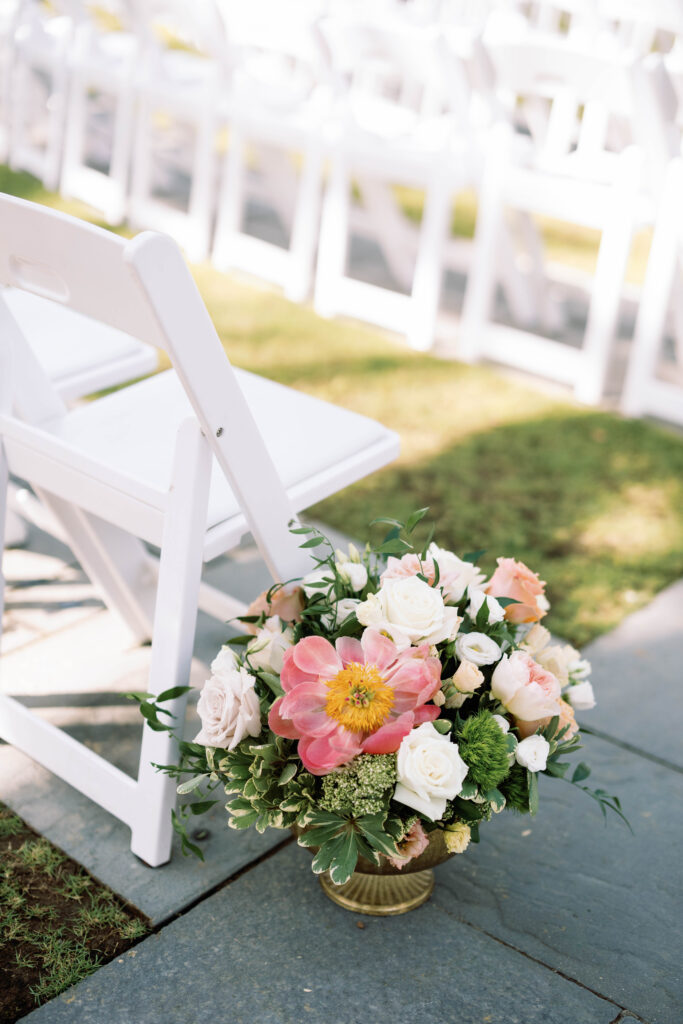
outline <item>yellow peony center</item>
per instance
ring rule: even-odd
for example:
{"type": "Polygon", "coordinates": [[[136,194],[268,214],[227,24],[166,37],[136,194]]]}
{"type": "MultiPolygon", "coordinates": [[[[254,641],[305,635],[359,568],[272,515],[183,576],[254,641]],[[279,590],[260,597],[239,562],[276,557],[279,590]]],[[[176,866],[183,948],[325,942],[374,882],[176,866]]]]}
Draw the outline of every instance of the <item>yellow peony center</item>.
{"type": "Polygon", "coordinates": [[[327,715],[337,721],[345,728],[354,732],[371,733],[377,730],[385,721],[394,702],[393,689],[385,683],[376,666],[352,663],[327,682],[328,692],[325,709],[327,715]]]}

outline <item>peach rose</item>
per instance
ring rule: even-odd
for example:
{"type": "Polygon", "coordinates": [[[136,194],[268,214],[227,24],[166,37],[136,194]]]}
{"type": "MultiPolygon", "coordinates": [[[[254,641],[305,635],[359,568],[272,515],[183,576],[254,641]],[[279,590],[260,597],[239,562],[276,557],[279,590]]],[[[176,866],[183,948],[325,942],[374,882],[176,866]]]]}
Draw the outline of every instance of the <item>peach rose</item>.
{"type": "MultiPolygon", "coordinates": [[[[569,726],[566,733],[563,735],[562,740],[570,740],[579,730],[578,722],[576,722],[574,710],[571,705],[564,700],[560,700],[559,721],[557,732],[560,732],[565,726],[569,726]]],[[[549,716],[532,722],[527,721],[517,720],[516,725],[521,738],[523,739],[535,733],[537,729],[544,729],[550,722],[553,716],[549,716]]]]}
{"type": "MultiPolygon", "coordinates": [[[[285,622],[296,622],[300,620],[304,605],[304,593],[302,588],[293,584],[286,584],[273,591],[269,601],[267,596],[269,591],[263,591],[250,605],[247,611],[248,616],[266,614],[267,619],[275,615],[285,622]]],[[[256,634],[257,630],[253,623],[244,626],[250,632],[256,634]]]]}
{"type": "Polygon", "coordinates": [[[505,597],[513,599],[519,603],[508,605],[505,610],[505,617],[507,621],[517,624],[538,621],[547,613],[547,602],[544,595],[545,583],[523,563],[511,558],[497,558],[498,566],[487,587],[485,592],[496,598],[505,597]]]}
{"type": "Polygon", "coordinates": [[[502,656],[491,677],[491,694],[518,720],[531,723],[543,718],[560,714],[561,688],[557,679],[539,665],[525,652],[519,650],[502,656]]]}

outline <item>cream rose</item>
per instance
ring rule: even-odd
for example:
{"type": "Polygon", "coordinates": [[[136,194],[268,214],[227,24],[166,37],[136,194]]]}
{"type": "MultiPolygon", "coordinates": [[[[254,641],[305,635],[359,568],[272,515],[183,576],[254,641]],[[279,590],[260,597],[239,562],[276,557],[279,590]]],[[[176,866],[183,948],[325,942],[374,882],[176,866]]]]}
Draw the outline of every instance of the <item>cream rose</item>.
{"type": "Polygon", "coordinates": [[[485,576],[476,565],[462,560],[452,552],[438,547],[434,542],[428,548],[428,554],[434,562],[438,563],[440,576],[439,583],[446,601],[457,603],[462,600],[468,587],[476,588],[485,582],[485,576]]]}
{"type": "Polygon", "coordinates": [[[517,746],[515,752],[515,758],[518,764],[532,772],[536,772],[545,770],[547,763],[547,758],[550,751],[550,746],[547,740],[541,735],[534,735],[522,740],[517,746]]]}
{"type": "Polygon", "coordinates": [[[208,746],[231,750],[247,735],[255,737],[261,733],[261,723],[259,699],[254,690],[254,677],[243,667],[238,666],[232,652],[224,647],[212,664],[212,676],[204,685],[198,702],[197,709],[203,727],[195,738],[195,742],[208,746]]]}
{"type": "Polygon", "coordinates": [[[484,682],[484,676],[479,667],[472,662],[463,659],[453,677],[453,683],[458,691],[466,694],[470,694],[476,691],[484,682]]]}
{"type": "Polygon", "coordinates": [[[516,651],[509,655],[504,655],[492,674],[491,685],[491,692],[515,718],[525,721],[532,721],[549,716],[559,715],[561,690],[558,680],[534,661],[529,655],[522,651],[516,651]]]}
{"type": "Polygon", "coordinates": [[[414,729],[402,740],[397,757],[397,783],[393,799],[413,808],[435,822],[445,813],[447,800],[455,798],[461,790],[469,768],[460,757],[457,744],[452,742],[447,735],[441,735],[431,722],[426,722],[414,729]]]}
{"type": "Polygon", "coordinates": [[[378,592],[369,596],[358,608],[356,614],[361,624],[387,634],[401,651],[413,644],[435,644],[455,638],[461,621],[455,608],[446,607],[439,589],[431,587],[416,576],[387,579],[378,592]]]}
{"type": "Polygon", "coordinates": [[[246,651],[249,656],[250,663],[254,669],[262,669],[279,675],[282,669],[284,653],[293,644],[293,629],[289,626],[283,630],[281,620],[276,615],[268,618],[253,640],[249,642],[246,651]]]}
{"type": "Polygon", "coordinates": [[[579,711],[592,709],[596,703],[593,688],[590,682],[584,681],[570,687],[566,692],[566,696],[574,709],[579,711]]]}
{"type": "Polygon", "coordinates": [[[468,661],[477,666],[492,664],[500,659],[502,652],[500,646],[492,639],[485,634],[476,632],[459,635],[456,641],[455,652],[460,661],[468,661]]]}
{"type": "Polygon", "coordinates": [[[505,615],[505,609],[500,604],[496,598],[486,594],[480,589],[469,588],[469,603],[467,607],[467,613],[473,621],[476,620],[478,614],[484,602],[486,602],[488,615],[487,620],[488,624],[491,624],[504,621],[505,615]]]}

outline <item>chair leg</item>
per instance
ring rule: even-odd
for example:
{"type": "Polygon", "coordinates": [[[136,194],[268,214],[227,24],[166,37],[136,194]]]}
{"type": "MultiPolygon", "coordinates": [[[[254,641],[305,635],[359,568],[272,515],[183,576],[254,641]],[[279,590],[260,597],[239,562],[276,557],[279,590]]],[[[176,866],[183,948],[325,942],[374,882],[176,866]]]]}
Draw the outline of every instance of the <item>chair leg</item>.
{"type": "Polygon", "coordinates": [[[344,161],[339,153],[333,157],[330,176],[323,207],[319,241],[314,304],[317,313],[324,317],[332,317],[336,311],[336,303],[335,294],[345,273],[349,241],[348,235],[349,227],[350,185],[348,171],[344,161]]]}
{"type": "Polygon", "coordinates": [[[213,190],[214,156],[214,146],[216,123],[213,111],[207,110],[196,125],[195,149],[192,170],[191,187],[188,208],[188,235],[186,248],[187,258],[192,262],[199,262],[206,258],[209,248],[213,190]]]}
{"type": "Polygon", "coordinates": [[[284,290],[285,296],[293,302],[303,302],[308,298],[311,285],[321,201],[321,183],[323,160],[322,147],[315,143],[310,143],[305,154],[298,189],[295,213],[290,244],[290,262],[291,268],[284,290]]]}
{"type": "Polygon", "coordinates": [[[612,191],[610,211],[603,231],[592,288],[590,307],[584,339],[584,368],[575,386],[575,397],[587,404],[597,404],[603,396],[611,347],[616,330],[621,296],[634,226],[633,217],[641,171],[642,161],[637,149],[624,152],[622,172],[612,191]]]}
{"type": "Polygon", "coordinates": [[[236,126],[231,126],[228,148],[224,159],[223,174],[212,258],[212,262],[217,269],[226,270],[231,267],[232,247],[233,239],[240,232],[244,215],[246,160],[245,141],[236,126]]]}
{"type": "MultiPolygon", "coordinates": [[[[169,687],[188,684],[194,641],[211,468],[211,450],[194,419],[181,426],[178,436],[173,478],[163,534],[148,690],[156,696],[169,687]]],[[[172,831],[170,814],[175,802],[175,782],[167,776],[158,772],[152,765],[172,763],[177,757],[177,742],[167,732],[155,732],[144,725],[137,788],[135,821],[132,827],[131,851],[151,866],[159,866],[170,858],[172,831]]],[[[178,728],[182,729],[186,699],[180,698],[165,705],[175,718],[178,728]]]]}
{"type": "Polygon", "coordinates": [[[0,440],[0,640],[2,636],[2,623],[4,612],[5,590],[5,578],[3,572],[3,565],[2,552],[4,551],[8,493],[9,483],[9,474],[7,460],[4,445],[0,440]]]}
{"type": "Polygon", "coordinates": [[[449,176],[444,173],[437,173],[426,194],[411,299],[411,309],[408,329],[406,333],[408,342],[412,348],[421,351],[428,351],[433,345],[441,291],[443,250],[447,233],[451,204],[449,176]]]}

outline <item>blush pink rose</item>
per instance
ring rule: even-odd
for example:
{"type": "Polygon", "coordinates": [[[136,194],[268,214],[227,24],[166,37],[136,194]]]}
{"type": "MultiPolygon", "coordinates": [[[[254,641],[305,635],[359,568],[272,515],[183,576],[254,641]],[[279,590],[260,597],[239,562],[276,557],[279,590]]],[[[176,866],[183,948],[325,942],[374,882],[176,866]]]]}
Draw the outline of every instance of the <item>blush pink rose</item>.
{"type": "Polygon", "coordinates": [[[523,563],[512,558],[497,558],[498,566],[486,588],[486,593],[496,598],[505,597],[514,599],[517,603],[509,605],[505,608],[505,619],[514,624],[537,622],[547,613],[547,603],[545,599],[545,583],[523,563]]]}
{"type": "Polygon", "coordinates": [[[408,553],[399,558],[390,555],[387,561],[387,566],[380,578],[381,584],[390,579],[405,578],[421,574],[426,578],[430,585],[433,585],[436,575],[433,559],[429,557],[422,559],[415,553],[408,553]]]}
{"type": "Polygon", "coordinates": [[[402,841],[397,846],[398,852],[398,856],[390,856],[387,858],[393,866],[400,870],[411,860],[422,854],[429,844],[429,839],[419,821],[416,821],[413,825],[402,841]]]}
{"type": "MultiPolygon", "coordinates": [[[[248,616],[265,614],[267,618],[276,615],[285,622],[299,622],[304,606],[304,592],[302,588],[293,584],[286,584],[273,591],[268,601],[268,591],[263,591],[250,605],[247,611],[248,616]]],[[[245,628],[250,632],[256,634],[257,630],[254,624],[246,624],[245,628]]]]}
{"type": "MultiPolygon", "coordinates": [[[[559,713],[558,734],[565,726],[569,726],[562,738],[563,742],[570,739],[580,730],[577,722],[576,722],[574,710],[569,703],[561,699],[559,713]]],[[[547,716],[547,717],[531,721],[516,720],[516,725],[521,738],[523,739],[533,734],[539,729],[543,729],[548,726],[553,716],[547,716]]]]}
{"type": "Polygon", "coordinates": [[[561,711],[561,687],[556,677],[536,663],[525,651],[517,650],[509,655],[505,654],[495,668],[491,678],[491,694],[518,720],[531,723],[543,718],[559,715],[561,711]]]}

